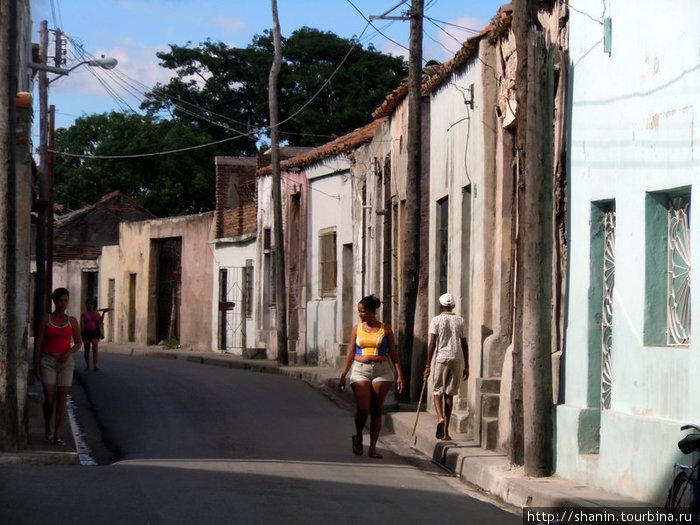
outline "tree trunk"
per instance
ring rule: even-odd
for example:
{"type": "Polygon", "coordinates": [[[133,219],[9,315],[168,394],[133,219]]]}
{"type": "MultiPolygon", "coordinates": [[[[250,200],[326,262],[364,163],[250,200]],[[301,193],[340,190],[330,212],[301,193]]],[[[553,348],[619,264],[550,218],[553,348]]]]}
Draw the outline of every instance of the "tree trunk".
{"type": "Polygon", "coordinates": [[[287,298],[285,272],[284,243],[281,194],[281,180],[279,146],[277,84],[281,63],[281,37],[276,0],[271,0],[272,7],[273,23],[274,56],[269,78],[270,133],[271,143],[272,182],[272,192],[274,212],[274,248],[276,293],[276,321],[278,362],[283,365],[288,365],[287,330],[287,298]]]}

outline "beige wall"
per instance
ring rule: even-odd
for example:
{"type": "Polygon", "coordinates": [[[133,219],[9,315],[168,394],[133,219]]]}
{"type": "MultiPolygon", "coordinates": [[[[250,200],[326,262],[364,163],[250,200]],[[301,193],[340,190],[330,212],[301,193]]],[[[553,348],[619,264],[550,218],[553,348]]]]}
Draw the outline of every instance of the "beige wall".
{"type": "MultiPolygon", "coordinates": [[[[118,245],[116,246],[107,246],[103,247],[101,256],[99,260],[100,275],[99,276],[99,285],[98,306],[101,308],[109,307],[114,308],[116,299],[116,287],[118,283],[117,277],[119,269],[119,255],[120,249],[118,245]],[[110,279],[115,282],[114,295],[112,296],[110,290],[110,279]]],[[[109,342],[114,340],[116,331],[115,314],[113,311],[106,314],[104,318],[105,341],[109,342]]]]}
{"type": "MultiPolygon", "coordinates": [[[[178,313],[180,332],[180,346],[203,351],[211,350],[213,276],[213,261],[212,248],[208,243],[213,225],[213,212],[198,215],[128,223],[123,223],[120,228],[119,258],[115,277],[115,341],[122,343],[129,342],[130,277],[135,274],[134,307],[134,342],[140,344],[157,344],[156,338],[157,278],[157,263],[154,240],[172,238],[182,238],[180,304],[178,313]]],[[[103,289],[106,295],[106,283],[103,289]]]]}

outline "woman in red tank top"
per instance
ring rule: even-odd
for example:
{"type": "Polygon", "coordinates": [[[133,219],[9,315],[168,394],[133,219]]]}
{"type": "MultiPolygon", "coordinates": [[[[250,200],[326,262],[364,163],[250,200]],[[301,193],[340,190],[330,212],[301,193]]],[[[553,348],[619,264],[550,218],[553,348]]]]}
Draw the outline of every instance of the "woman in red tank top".
{"type": "Polygon", "coordinates": [[[77,320],[66,313],[69,297],[68,289],[58,288],[53,292],[52,297],[55,307],[54,312],[42,317],[36,332],[34,358],[34,375],[43,383],[44,399],[43,411],[44,415],[46,439],[58,445],[65,445],[61,435],[67,412],[67,399],[72,383],[74,367],[73,355],[81,346],[79,326],[77,320]],[[51,424],[54,419],[53,431],[51,424]]]}

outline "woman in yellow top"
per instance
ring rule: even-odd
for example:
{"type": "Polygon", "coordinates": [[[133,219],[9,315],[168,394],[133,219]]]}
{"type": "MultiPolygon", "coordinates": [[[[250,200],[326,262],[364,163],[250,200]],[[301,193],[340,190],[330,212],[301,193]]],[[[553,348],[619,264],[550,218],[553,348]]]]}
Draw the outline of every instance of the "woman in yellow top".
{"type": "Polygon", "coordinates": [[[394,374],[391,366],[392,362],[396,373],[396,386],[400,393],[404,387],[404,379],[396,348],[394,335],[390,326],[377,320],[375,311],[382,303],[375,295],[363,298],[358,304],[358,312],[361,322],[353,327],[346,361],[338,384],[342,392],[345,388],[346,376],[351,368],[350,383],[354,394],[357,407],[355,418],[356,433],[352,437],[352,452],[358,455],[363,454],[363,430],[369,416],[370,418],[370,442],[368,454],[372,458],[383,458],[375,449],[381,427],[381,419],[384,402],[394,380],[394,374]]]}

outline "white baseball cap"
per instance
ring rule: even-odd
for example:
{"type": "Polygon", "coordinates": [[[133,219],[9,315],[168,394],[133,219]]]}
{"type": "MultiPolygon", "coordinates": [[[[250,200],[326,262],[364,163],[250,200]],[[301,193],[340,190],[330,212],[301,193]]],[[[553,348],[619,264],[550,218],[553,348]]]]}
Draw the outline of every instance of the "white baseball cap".
{"type": "Polygon", "coordinates": [[[439,303],[443,306],[447,307],[451,307],[455,305],[455,304],[453,296],[449,293],[445,293],[439,297],[439,303]]]}

